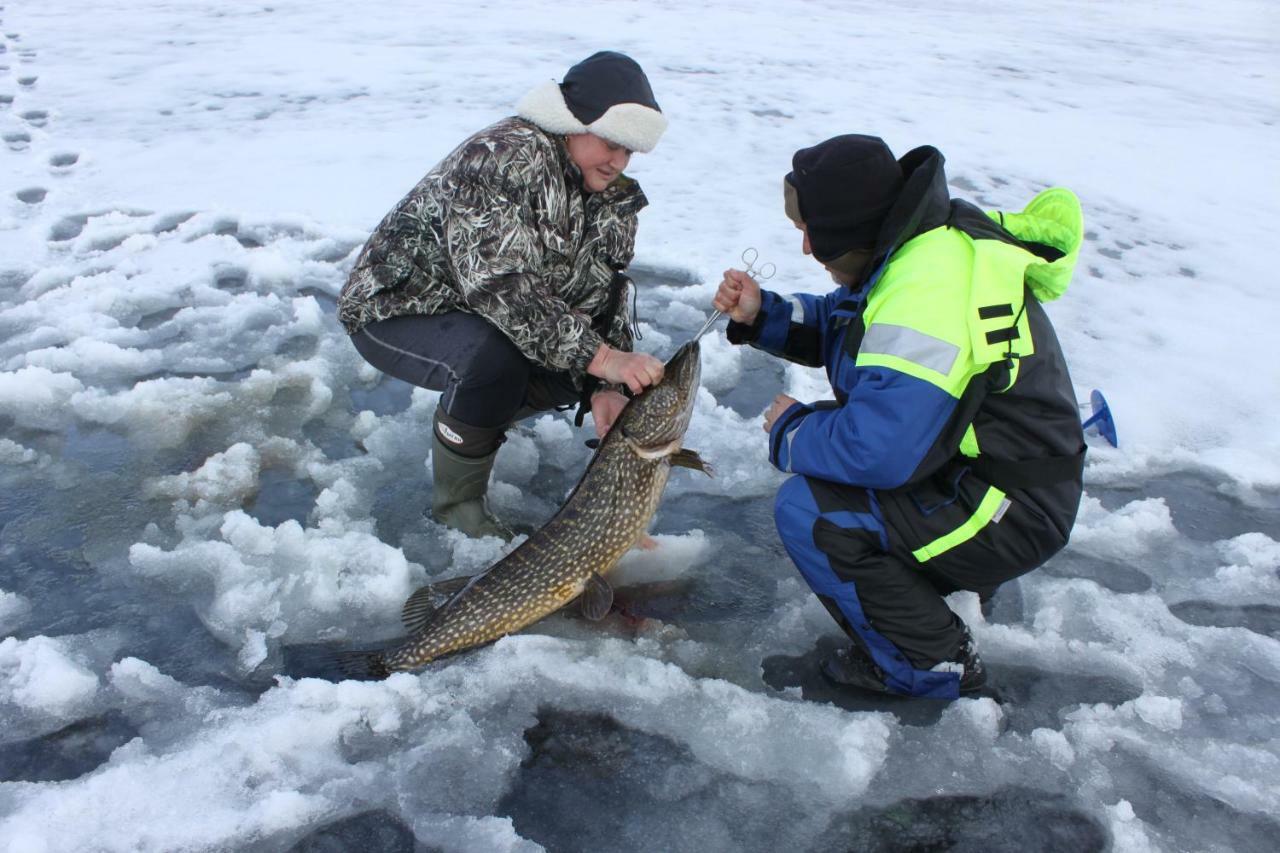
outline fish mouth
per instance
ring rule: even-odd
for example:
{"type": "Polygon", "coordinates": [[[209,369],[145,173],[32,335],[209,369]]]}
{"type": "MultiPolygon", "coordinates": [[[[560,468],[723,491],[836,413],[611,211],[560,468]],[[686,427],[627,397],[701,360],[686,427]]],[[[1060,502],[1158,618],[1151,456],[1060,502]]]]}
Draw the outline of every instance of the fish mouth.
{"type": "Polygon", "coordinates": [[[700,380],[700,343],[696,340],[692,340],[683,344],[668,361],[665,368],[666,376],[674,380],[681,392],[690,396],[695,393],[700,380]]]}
{"type": "Polygon", "coordinates": [[[691,416],[694,402],[700,382],[701,365],[700,344],[696,339],[683,344],[666,364],[666,374],[674,383],[679,393],[683,411],[680,419],[686,428],[691,416]]]}
{"type": "Polygon", "coordinates": [[[687,372],[691,369],[696,369],[700,367],[700,343],[696,340],[690,340],[681,345],[668,361],[666,365],[667,372],[679,376],[680,372],[687,372]]]}

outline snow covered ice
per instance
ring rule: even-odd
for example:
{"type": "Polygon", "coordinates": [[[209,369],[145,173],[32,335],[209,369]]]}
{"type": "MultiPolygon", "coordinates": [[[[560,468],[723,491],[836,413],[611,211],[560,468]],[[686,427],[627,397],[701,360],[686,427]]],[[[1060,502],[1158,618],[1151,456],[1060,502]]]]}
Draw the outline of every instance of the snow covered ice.
{"type": "MultiPolygon", "coordinates": [[[[688,3],[222,1],[216,4],[0,0],[0,847],[11,851],[296,849],[589,850],[1272,850],[1280,820],[1280,363],[1274,348],[1280,317],[1270,248],[1280,216],[1280,14],[1266,0],[1201,3],[878,4],[748,0],[722,6],[688,3]],[[943,705],[854,699],[823,686],[815,665],[840,637],[777,543],[761,413],[775,393],[822,397],[822,376],[706,337],[703,386],[687,441],[717,469],[716,479],[676,472],[656,519],[657,551],[631,553],[617,571],[643,618],[590,625],[558,616],[482,650],[375,684],[280,677],[285,643],[378,641],[394,635],[404,596],[427,580],[480,571],[504,553],[496,541],[471,541],[427,521],[429,425],[437,396],[384,378],[361,361],[334,319],[334,299],[367,232],[419,177],[466,135],[505,115],[528,88],[603,48],[623,49],[643,63],[672,126],[656,150],[631,162],[652,203],[642,215],[636,267],[644,348],[664,357],[703,322],[719,275],[751,245],[778,268],[770,286],[785,293],[826,287],[782,211],[779,182],[795,149],[844,131],[878,133],[898,152],[928,142],[946,153],[953,192],[989,208],[1017,209],[1039,189],[1061,183],[1081,195],[1089,234],[1071,291],[1049,307],[1082,399],[1102,387],[1120,424],[1120,448],[1092,441],[1080,519],[1068,550],[981,609],[972,595],[951,600],[975,633],[999,695],[943,705]]],[[[530,526],[546,520],[582,472],[590,430],[552,414],[521,424],[500,456],[492,496],[500,512],[530,526]]]]}

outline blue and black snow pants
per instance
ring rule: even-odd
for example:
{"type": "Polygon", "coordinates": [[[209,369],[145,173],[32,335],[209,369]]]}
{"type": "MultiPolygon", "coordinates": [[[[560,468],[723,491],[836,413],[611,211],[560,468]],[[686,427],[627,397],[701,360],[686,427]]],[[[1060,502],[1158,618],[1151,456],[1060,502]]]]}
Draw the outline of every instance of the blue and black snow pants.
{"type": "Polygon", "coordinates": [[[972,590],[987,598],[1000,584],[1038,567],[1066,544],[1067,533],[1021,491],[1009,494],[1007,506],[970,538],[922,562],[913,552],[965,525],[990,489],[977,476],[962,471],[933,483],[896,490],[872,490],[796,475],[780,488],[775,505],[775,518],[781,541],[811,588],[854,642],[863,648],[884,673],[888,690],[905,695],[945,698],[958,697],[959,676],[954,672],[931,671],[937,664],[956,659],[963,641],[963,624],[942,598],[955,590],[972,590]]]}

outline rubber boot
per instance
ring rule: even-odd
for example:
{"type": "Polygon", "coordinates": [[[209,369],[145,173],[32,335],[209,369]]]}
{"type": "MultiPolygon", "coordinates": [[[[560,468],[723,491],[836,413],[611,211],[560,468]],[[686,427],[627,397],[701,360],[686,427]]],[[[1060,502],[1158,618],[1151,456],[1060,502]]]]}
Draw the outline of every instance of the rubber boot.
{"type": "Polygon", "coordinates": [[[485,501],[489,478],[497,455],[497,448],[486,456],[474,458],[460,455],[445,444],[437,432],[433,431],[432,471],[434,483],[432,505],[432,515],[438,522],[461,531],[472,537],[495,536],[507,541],[513,538],[514,532],[488,513],[485,501]]]}

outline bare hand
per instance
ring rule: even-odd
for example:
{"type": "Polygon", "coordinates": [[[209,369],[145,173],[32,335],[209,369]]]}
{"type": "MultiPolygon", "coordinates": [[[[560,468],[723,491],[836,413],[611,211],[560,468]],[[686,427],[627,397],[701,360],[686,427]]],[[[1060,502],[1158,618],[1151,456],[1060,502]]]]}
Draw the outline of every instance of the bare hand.
{"type": "Polygon", "coordinates": [[[616,391],[608,390],[598,392],[591,397],[591,410],[597,438],[603,438],[612,426],[628,401],[624,395],[616,391]]]}
{"type": "Polygon", "coordinates": [[[764,417],[764,432],[770,432],[777,419],[791,406],[799,401],[784,394],[779,394],[774,400],[770,406],[766,411],[764,417]]]}
{"type": "Polygon", "coordinates": [[[761,294],[759,285],[748,273],[735,269],[729,269],[724,272],[724,277],[718,288],[712,304],[714,308],[726,314],[735,322],[747,324],[753,322],[761,307],[761,294]]]}
{"type": "Polygon", "coordinates": [[[617,350],[602,343],[587,368],[587,372],[612,384],[625,384],[635,394],[639,394],[648,386],[656,384],[662,380],[664,372],[664,363],[649,354],[617,350]]]}

